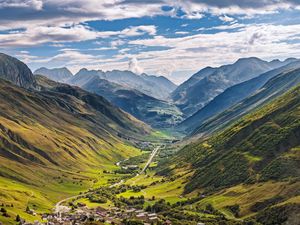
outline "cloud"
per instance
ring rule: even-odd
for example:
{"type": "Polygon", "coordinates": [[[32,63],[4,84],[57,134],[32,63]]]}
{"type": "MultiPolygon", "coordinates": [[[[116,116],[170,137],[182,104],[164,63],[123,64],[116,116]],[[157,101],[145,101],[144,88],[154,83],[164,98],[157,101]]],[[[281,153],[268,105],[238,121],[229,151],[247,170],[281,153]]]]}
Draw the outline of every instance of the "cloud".
{"type": "Polygon", "coordinates": [[[223,15],[219,17],[220,20],[224,22],[234,22],[235,20],[235,19],[226,15],[223,15]]]}
{"type": "Polygon", "coordinates": [[[205,28],[200,28],[196,30],[199,31],[203,31],[218,30],[225,30],[223,31],[235,29],[245,28],[248,25],[237,23],[232,23],[228,25],[222,25],[216,26],[205,28]]]}
{"type": "Polygon", "coordinates": [[[125,29],[120,32],[119,35],[122,37],[129,37],[142,35],[147,33],[147,34],[151,35],[155,35],[156,33],[156,26],[152,25],[143,25],[141,26],[133,26],[125,29]]]}
{"type": "MultiPolygon", "coordinates": [[[[138,36],[146,34],[153,35],[156,33],[156,27],[151,25],[147,26],[132,26],[123,30],[119,31],[104,31],[100,32],[92,29],[85,25],[74,25],[70,27],[46,26],[31,26],[24,30],[17,31],[0,34],[0,45],[7,46],[15,47],[20,46],[34,46],[46,43],[50,43],[58,45],[59,43],[72,42],[77,42],[90,40],[101,39],[111,37],[127,37],[138,36]]],[[[122,40],[112,41],[112,48],[125,43],[122,40]]]]}
{"type": "Polygon", "coordinates": [[[252,1],[246,0],[190,0],[181,1],[167,0],[155,0],[151,1],[141,0],[103,0],[99,1],[95,0],[49,0],[45,1],[39,0],[2,0],[0,3],[0,29],[26,28],[33,25],[40,26],[61,26],[77,24],[87,21],[104,20],[112,20],[130,18],[137,18],[147,16],[151,17],[159,15],[167,15],[176,17],[178,11],[183,12],[183,17],[191,19],[197,19],[202,18],[205,14],[210,13],[221,16],[224,15],[223,18],[228,20],[230,15],[252,15],[278,12],[280,10],[299,8],[300,4],[298,0],[287,0],[283,1],[273,0],[252,1]],[[167,11],[163,10],[163,6],[169,6],[172,10],[167,11]]]}
{"type": "Polygon", "coordinates": [[[156,36],[152,38],[140,40],[135,40],[128,42],[132,45],[140,45],[153,48],[156,47],[165,47],[164,50],[145,51],[131,56],[137,57],[143,66],[145,71],[161,72],[165,65],[174,65],[173,71],[183,70],[186,71],[193,71],[209,65],[216,66],[235,61],[239,58],[244,57],[257,56],[265,59],[278,58],[299,57],[300,53],[300,42],[291,43],[289,42],[292,38],[300,35],[300,25],[282,25],[262,24],[258,25],[254,24],[245,26],[241,28],[230,32],[222,31],[215,33],[199,34],[182,37],[175,37],[171,38],[162,36],[156,36]]]}
{"type": "MultiPolygon", "coordinates": [[[[27,52],[18,52],[18,55],[34,66],[38,64],[53,65],[68,65],[74,70],[82,67],[108,69],[112,68],[127,69],[129,65],[127,59],[131,59],[130,64],[133,70],[144,70],[148,72],[162,74],[169,76],[179,69],[183,71],[194,71],[208,64],[212,66],[234,61],[238,58],[255,55],[261,58],[299,56],[300,52],[299,39],[300,31],[300,25],[244,24],[239,23],[234,18],[251,17],[262,14],[276,13],[282,10],[299,9],[299,0],[280,1],[276,0],[264,0],[260,1],[250,0],[184,0],[155,0],[151,1],[141,0],[36,0],[0,0],[0,46],[6,50],[18,47],[31,47],[46,44],[55,48],[56,54],[50,57],[40,57],[31,55],[27,52]],[[107,21],[129,18],[152,17],[160,15],[190,19],[199,19],[211,13],[218,17],[224,24],[212,27],[198,29],[202,34],[195,34],[195,32],[177,31],[175,37],[162,35],[155,25],[145,25],[129,26],[124,29],[99,31],[88,26],[86,21],[109,20],[107,21]],[[72,49],[64,49],[59,52],[56,48],[72,47],[72,42],[92,41],[99,44],[96,48],[83,51],[72,49]],[[118,49],[115,54],[104,57],[100,51],[87,54],[88,50],[96,50],[101,51],[118,49]],[[163,10],[163,6],[169,6],[170,10],[163,10]]],[[[185,21],[182,27],[190,23],[185,21]]]]}
{"type": "Polygon", "coordinates": [[[143,68],[140,67],[137,59],[135,58],[133,58],[129,61],[128,66],[129,71],[133,71],[131,72],[138,74],[142,74],[143,72],[143,68]]]}
{"type": "Polygon", "coordinates": [[[189,34],[189,32],[185,31],[178,31],[176,32],[175,33],[175,34],[184,35],[189,34]]]}
{"type": "Polygon", "coordinates": [[[15,0],[2,0],[0,3],[0,8],[29,8],[35,10],[42,10],[43,4],[44,3],[40,0],[25,0],[21,1],[15,0]]]}

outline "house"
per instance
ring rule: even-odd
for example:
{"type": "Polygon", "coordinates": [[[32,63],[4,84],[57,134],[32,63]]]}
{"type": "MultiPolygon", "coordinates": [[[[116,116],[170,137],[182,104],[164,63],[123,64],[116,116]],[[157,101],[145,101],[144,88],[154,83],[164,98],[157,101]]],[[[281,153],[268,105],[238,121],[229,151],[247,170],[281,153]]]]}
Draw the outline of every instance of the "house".
{"type": "Polygon", "coordinates": [[[144,213],[144,210],[137,210],[136,213],[139,214],[140,213],[144,213]]]}
{"type": "Polygon", "coordinates": [[[136,218],[142,220],[143,220],[147,219],[147,215],[144,213],[140,213],[136,215],[136,218]]]}
{"type": "Polygon", "coordinates": [[[158,217],[156,216],[152,217],[149,217],[149,221],[154,222],[158,220],[158,217]]]}

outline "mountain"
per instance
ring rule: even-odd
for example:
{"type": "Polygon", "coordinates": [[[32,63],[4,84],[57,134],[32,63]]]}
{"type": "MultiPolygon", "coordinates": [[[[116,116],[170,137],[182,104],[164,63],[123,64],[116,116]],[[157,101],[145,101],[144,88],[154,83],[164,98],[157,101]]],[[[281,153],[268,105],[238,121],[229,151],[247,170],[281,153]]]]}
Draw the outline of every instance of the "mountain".
{"type": "Polygon", "coordinates": [[[209,119],[202,124],[193,131],[193,134],[201,134],[210,133],[218,129],[222,128],[228,124],[232,123],[238,119],[242,116],[254,109],[272,100],[276,97],[282,94],[290,88],[295,86],[300,83],[300,69],[296,69],[291,71],[288,70],[272,78],[263,86],[255,92],[250,96],[221,113],[209,119]]]}
{"type": "MultiPolygon", "coordinates": [[[[7,75],[0,75],[0,165],[0,202],[15,205],[7,209],[10,215],[15,215],[11,220],[1,215],[1,220],[6,224],[15,224],[10,221],[16,218],[16,213],[22,217],[33,221],[37,218],[25,212],[26,207],[43,212],[52,210],[55,203],[62,199],[88,189],[96,185],[108,182],[109,176],[103,177],[103,171],[113,167],[116,162],[129,157],[139,155],[140,151],[133,146],[131,141],[139,141],[149,135],[152,131],[149,127],[110,103],[102,97],[72,86],[55,82],[41,76],[35,76],[35,84],[38,88],[32,89],[30,85],[28,89],[17,86],[25,78],[6,80],[7,75]]],[[[27,68],[23,63],[8,56],[10,64],[1,64],[1,71],[10,71],[12,67],[18,73],[18,68],[27,68]]]]}
{"type": "Polygon", "coordinates": [[[35,78],[34,77],[30,69],[23,63],[17,59],[2,53],[0,53],[0,78],[10,81],[19,86],[25,88],[35,88],[36,84],[35,78]]]}
{"type": "Polygon", "coordinates": [[[129,113],[139,119],[156,128],[169,127],[176,123],[180,122],[182,119],[182,114],[178,108],[174,105],[165,101],[159,100],[134,89],[124,87],[120,85],[100,78],[96,76],[87,83],[81,87],[82,88],[93,93],[95,93],[104,97],[125,111],[129,113]]]}
{"type": "Polygon", "coordinates": [[[148,75],[144,73],[140,75],[134,73],[129,71],[122,71],[116,70],[105,72],[101,70],[89,70],[84,68],[79,71],[73,77],[70,71],[66,68],[56,68],[54,69],[40,68],[33,73],[43,75],[53,80],[79,86],[80,87],[87,83],[96,76],[101,79],[105,79],[109,81],[120,85],[127,89],[135,89],[140,91],[147,95],[151,96],[158,99],[167,100],[171,92],[175,90],[177,86],[165,77],[161,76],[148,75]]]}
{"type": "Polygon", "coordinates": [[[222,66],[218,68],[213,68],[209,67],[205,68],[194,75],[188,80],[179,86],[171,95],[171,97],[173,100],[181,109],[188,117],[195,113],[202,108],[207,104],[215,97],[220,94],[226,89],[234,85],[253,78],[263,73],[276,68],[290,63],[292,59],[282,62],[278,63],[273,61],[269,62],[253,57],[249,58],[244,58],[240,59],[236,62],[234,64],[222,66]]]}
{"type": "Polygon", "coordinates": [[[70,79],[73,75],[68,69],[64,67],[62,68],[58,68],[48,69],[44,67],[37,69],[34,73],[34,75],[42,75],[52,80],[60,82],[64,82],[68,79],[70,79]]]}
{"type": "Polygon", "coordinates": [[[163,100],[166,100],[171,92],[175,89],[175,84],[174,84],[166,78],[162,77],[150,76],[146,74],[138,75],[130,71],[124,71],[114,70],[112,71],[108,71],[106,72],[107,80],[129,88],[138,90],[143,93],[152,97],[163,100]]]}
{"type": "Polygon", "coordinates": [[[159,88],[159,94],[158,98],[161,99],[168,99],[169,96],[171,92],[173,92],[177,87],[177,85],[176,85],[168,79],[166,77],[162,76],[148,75],[144,73],[140,75],[142,76],[144,80],[152,82],[155,84],[156,88],[159,88]]]}
{"type": "MultiPolygon", "coordinates": [[[[181,123],[178,127],[179,129],[186,130],[189,132],[193,131],[195,128],[201,126],[202,123],[208,119],[227,109],[237,103],[256,92],[260,88],[270,79],[284,72],[287,72],[295,69],[300,68],[300,61],[293,59],[289,59],[285,62],[291,61],[291,63],[273,70],[269,71],[258,76],[254,78],[238,84],[228,88],[224,92],[217,96],[204,107],[191,116],[181,123]]],[[[271,63],[279,62],[275,61],[271,61],[271,63]]],[[[278,64],[275,65],[278,66],[278,64]]]]}
{"type": "Polygon", "coordinates": [[[89,82],[89,81],[95,77],[98,77],[105,80],[106,76],[104,72],[100,70],[88,70],[85,68],[84,68],[82,69],[72,77],[65,82],[72,85],[76,85],[80,87],[84,85],[89,82]]]}
{"type": "MultiPolygon", "coordinates": [[[[119,128],[115,130],[107,128],[110,132],[118,135],[122,129],[126,129],[131,135],[123,137],[129,138],[137,135],[134,133],[139,133],[143,135],[147,134],[149,132],[149,128],[147,126],[130,115],[122,111],[114,106],[103,97],[86,91],[80,88],[61,83],[57,83],[42,76],[37,76],[36,78],[41,90],[41,93],[46,93],[48,94],[53,92],[74,97],[87,104],[93,109],[101,113],[105,116],[112,120],[114,122],[107,123],[108,127],[115,128],[119,128]]],[[[106,125],[104,122],[102,126],[106,125]]]]}
{"type": "Polygon", "coordinates": [[[285,222],[299,213],[300,177],[300,84],[279,96],[267,104],[244,116],[233,124],[227,126],[223,131],[215,133],[208,137],[198,139],[188,144],[180,150],[172,157],[160,165],[159,174],[169,177],[176,178],[178,174],[191,174],[186,182],[182,183],[186,194],[197,193],[200,198],[193,200],[193,207],[201,208],[209,204],[214,208],[223,212],[227,217],[240,219],[253,222],[249,224],[290,224],[285,222]]]}

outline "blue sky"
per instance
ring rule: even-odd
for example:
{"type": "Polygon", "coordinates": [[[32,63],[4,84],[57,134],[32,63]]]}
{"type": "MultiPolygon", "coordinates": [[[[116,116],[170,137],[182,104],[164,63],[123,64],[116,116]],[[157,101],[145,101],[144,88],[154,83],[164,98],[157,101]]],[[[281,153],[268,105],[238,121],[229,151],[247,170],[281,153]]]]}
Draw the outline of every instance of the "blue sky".
{"type": "Polygon", "coordinates": [[[0,51],[14,56],[26,62],[33,71],[42,65],[50,68],[67,66],[74,74],[81,68],[109,70],[117,69],[124,70],[131,70],[137,73],[145,72],[150,74],[163,75],[178,84],[185,80],[195,72],[206,66],[216,66],[233,62],[239,58],[244,57],[256,56],[266,60],[277,58],[300,57],[300,4],[298,0],[288,0],[284,1],[270,0],[259,1],[255,0],[164,0],[66,0],[0,0],[0,51]]]}

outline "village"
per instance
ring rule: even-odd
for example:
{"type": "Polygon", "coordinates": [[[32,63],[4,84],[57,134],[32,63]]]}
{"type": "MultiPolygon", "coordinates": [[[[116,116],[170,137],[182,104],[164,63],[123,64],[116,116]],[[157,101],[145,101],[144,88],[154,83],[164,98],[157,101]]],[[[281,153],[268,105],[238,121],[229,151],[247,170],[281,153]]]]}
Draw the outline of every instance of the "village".
{"type": "MultiPolygon", "coordinates": [[[[32,222],[28,222],[21,218],[19,218],[18,224],[23,225],[103,225],[107,224],[118,225],[168,225],[175,224],[169,218],[170,212],[168,216],[161,214],[159,209],[154,209],[157,203],[159,208],[163,207],[169,212],[172,207],[164,201],[155,201],[155,195],[150,200],[155,204],[152,207],[144,208],[143,205],[145,201],[144,196],[125,198],[116,198],[115,195],[128,189],[132,189],[133,190],[143,188],[138,186],[129,186],[123,184],[124,180],[116,182],[107,187],[102,187],[82,193],[79,195],[64,199],[57,203],[52,213],[39,214],[32,209],[27,208],[25,212],[34,216],[38,216],[42,219],[32,222]],[[89,207],[84,203],[79,200],[83,198],[87,198],[91,201],[97,202],[100,200],[106,202],[108,198],[114,204],[108,208],[100,205],[96,207],[89,207]]],[[[161,146],[157,146],[149,156],[142,170],[138,171],[138,165],[134,164],[130,164],[128,159],[115,163],[120,169],[130,171],[137,176],[144,172],[148,167],[159,150],[161,146]]],[[[205,223],[199,222],[198,218],[192,218],[192,225],[205,225],[205,223]]],[[[179,216],[186,218],[191,216],[183,215],[179,216]]],[[[144,146],[149,147],[148,142],[144,146]]]]}
{"type": "Polygon", "coordinates": [[[71,212],[71,208],[64,206],[60,206],[57,212],[42,215],[42,222],[36,221],[33,223],[26,223],[25,221],[21,221],[20,224],[25,225],[79,225],[84,224],[90,222],[100,222],[99,224],[105,223],[108,224],[124,224],[125,221],[135,220],[140,222],[139,224],[149,225],[158,223],[167,225],[172,223],[168,220],[164,221],[155,213],[150,213],[145,211],[141,209],[131,208],[126,210],[114,207],[109,210],[105,209],[101,207],[93,208],[88,208],[85,204],[79,203],[77,209],[71,212]]]}

